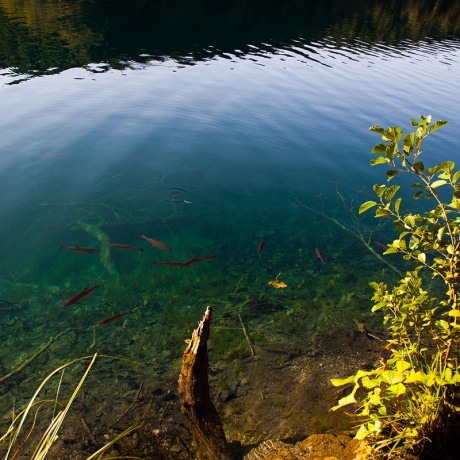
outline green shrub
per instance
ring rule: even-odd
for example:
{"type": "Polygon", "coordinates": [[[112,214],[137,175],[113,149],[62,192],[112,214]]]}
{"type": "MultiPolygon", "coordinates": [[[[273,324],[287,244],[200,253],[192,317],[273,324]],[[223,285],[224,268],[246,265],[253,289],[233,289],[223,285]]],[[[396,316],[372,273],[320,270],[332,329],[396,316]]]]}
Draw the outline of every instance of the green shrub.
{"type": "Polygon", "coordinates": [[[385,326],[389,336],[385,347],[388,351],[376,369],[369,371],[360,370],[348,379],[333,379],[333,385],[353,384],[352,392],[340,400],[333,409],[360,402],[358,413],[361,423],[356,437],[363,441],[370,458],[402,459],[413,455],[420,456],[446,441],[456,432],[460,407],[460,371],[459,366],[460,322],[459,290],[460,272],[460,171],[454,172],[455,163],[449,160],[427,169],[421,160],[422,152],[421,147],[425,138],[444,125],[446,121],[431,122],[431,117],[420,116],[420,121],[411,119],[415,130],[404,136],[401,127],[382,128],[374,125],[369,129],[381,135],[383,142],[374,146],[372,153],[379,155],[370,164],[387,166],[387,180],[391,181],[403,174],[413,178],[412,187],[415,201],[422,197],[428,200],[426,210],[419,213],[401,213],[402,197],[397,197],[400,185],[374,185],[377,200],[362,203],[359,213],[374,209],[376,218],[391,218],[398,236],[387,248],[384,254],[399,254],[412,263],[412,269],[392,288],[381,282],[370,283],[374,291],[372,312],[383,312],[385,326]],[[425,287],[431,278],[444,286],[435,296],[432,283],[429,292],[425,287]]]}

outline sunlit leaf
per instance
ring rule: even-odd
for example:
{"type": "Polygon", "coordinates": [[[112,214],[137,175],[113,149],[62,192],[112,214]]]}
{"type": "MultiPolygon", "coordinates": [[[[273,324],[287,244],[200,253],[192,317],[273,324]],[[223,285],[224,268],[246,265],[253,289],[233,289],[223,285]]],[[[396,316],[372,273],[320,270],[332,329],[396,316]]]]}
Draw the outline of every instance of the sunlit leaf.
{"type": "Polygon", "coordinates": [[[383,136],[385,134],[386,130],[383,128],[377,125],[374,125],[369,128],[369,131],[372,131],[377,133],[383,136]]]}
{"type": "Polygon", "coordinates": [[[395,397],[399,396],[405,393],[406,392],[406,388],[404,384],[402,383],[397,383],[399,384],[392,385],[387,388],[387,392],[388,391],[394,394],[395,397]]]}
{"type": "Polygon", "coordinates": [[[389,187],[388,187],[386,191],[385,192],[384,198],[387,202],[391,201],[394,196],[399,189],[401,187],[398,185],[393,185],[389,187]]]}
{"type": "Polygon", "coordinates": [[[380,185],[375,184],[373,187],[374,192],[376,193],[379,198],[382,197],[383,194],[386,189],[386,186],[384,185],[378,186],[380,185]]]}
{"type": "Polygon", "coordinates": [[[456,171],[458,172],[455,172],[452,178],[452,183],[455,184],[458,180],[460,177],[460,171],[456,171]]]}
{"type": "Polygon", "coordinates": [[[357,432],[355,436],[355,439],[360,440],[360,441],[366,438],[371,432],[367,429],[365,425],[363,425],[365,424],[361,425],[357,432]]]}
{"type": "Polygon", "coordinates": [[[382,143],[378,144],[377,144],[372,148],[371,153],[380,154],[384,154],[386,153],[387,145],[385,144],[380,144],[382,143]]]}
{"type": "Polygon", "coordinates": [[[359,210],[359,214],[361,214],[373,207],[377,206],[378,203],[374,201],[367,201],[360,206],[359,210]]]}
{"type": "Polygon", "coordinates": [[[430,134],[435,131],[439,129],[443,126],[447,124],[448,122],[445,120],[438,120],[431,126],[430,127],[428,131],[430,134]]]}
{"type": "Polygon", "coordinates": [[[398,372],[403,372],[411,368],[411,364],[409,362],[405,361],[397,361],[396,364],[396,368],[398,372]]]}
{"type": "Polygon", "coordinates": [[[446,180],[437,180],[435,181],[431,184],[430,184],[432,189],[437,188],[441,186],[446,184],[447,183],[446,180]]]}
{"type": "Polygon", "coordinates": [[[424,264],[426,263],[426,254],[424,253],[419,253],[417,257],[420,262],[424,264]]]}
{"type": "Polygon", "coordinates": [[[389,384],[392,385],[402,382],[404,379],[403,373],[399,372],[390,370],[386,370],[381,376],[381,378],[384,382],[389,384]]]}
{"type": "Polygon", "coordinates": [[[402,199],[403,198],[399,198],[397,199],[396,200],[394,205],[394,209],[396,213],[399,213],[400,206],[402,199]]]}
{"type": "Polygon", "coordinates": [[[378,218],[382,217],[387,218],[390,216],[389,211],[381,207],[377,209],[375,213],[375,217],[378,218]]]}
{"type": "Polygon", "coordinates": [[[381,164],[385,164],[389,162],[389,160],[385,157],[381,156],[373,160],[370,160],[370,164],[373,166],[381,164]]]}

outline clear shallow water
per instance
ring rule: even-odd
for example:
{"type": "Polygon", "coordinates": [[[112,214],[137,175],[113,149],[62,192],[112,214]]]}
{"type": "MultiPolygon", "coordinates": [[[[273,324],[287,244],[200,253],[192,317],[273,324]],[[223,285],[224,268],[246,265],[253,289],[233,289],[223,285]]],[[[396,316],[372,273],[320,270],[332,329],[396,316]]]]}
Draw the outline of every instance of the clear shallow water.
{"type": "MultiPolygon", "coordinates": [[[[367,130],[372,124],[409,126],[409,118],[422,114],[449,120],[449,125],[426,143],[427,158],[434,162],[449,158],[455,160],[459,128],[460,52],[454,10],[440,11],[438,20],[412,4],[421,30],[407,28],[405,35],[394,17],[385,15],[387,28],[371,30],[383,22],[378,1],[369,6],[343,2],[328,24],[326,11],[317,10],[305,24],[293,15],[266,15],[263,23],[247,16],[231,29],[218,10],[201,33],[185,15],[169,9],[159,33],[137,20],[143,15],[111,17],[106,29],[101,30],[103,2],[89,2],[93,9],[64,11],[60,17],[64,27],[52,28],[52,16],[40,23],[37,11],[12,8],[15,2],[1,2],[3,35],[28,45],[29,54],[18,51],[20,47],[2,48],[0,173],[2,196],[0,207],[0,286],[2,299],[26,305],[28,330],[43,328],[45,310],[49,328],[92,325],[104,316],[139,305],[176,308],[179,316],[186,306],[217,302],[232,306],[261,296],[287,307],[323,297],[337,303],[348,293],[360,291],[362,297],[349,307],[368,308],[367,275],[387,268],[371,256],[357,239],[301,204],[350,224],[350,216],[337,191],[357,207],[375,182],[383,182],[384,171],[369,166],[371,147],[380,140],[367,130]],[[60,249],[62,245],[100,247],[102,238],[143,248],[145,252],[110,250],[110,258],[96,254],[77,254],[60,249]],[[62,310],[62,302],[80,289],[99,283],[102,289],[75,311],[62,310]],[[217,253],[219,258],[182,269],[155,265],[153,261],[186,259],[217,253]],[[143,233],[173,247],[172,253],[153,248],[140,237],[143,233]],[[266,285],[280,273],[289,288],[277,291],[266,285]],[[321,247],[326,263],[318,261],[314,247],[321,247]],[[257,247],[265,239],[262,262],[257,255],[257,247]]],[[[25,328],[14,311],[6,311],[4,321],[25,328]]],[[[392,238],[389,226],[377,233],[380,240],[392,238]]],[[[196,14],[204,22],[202,11],[196,14]]]]}

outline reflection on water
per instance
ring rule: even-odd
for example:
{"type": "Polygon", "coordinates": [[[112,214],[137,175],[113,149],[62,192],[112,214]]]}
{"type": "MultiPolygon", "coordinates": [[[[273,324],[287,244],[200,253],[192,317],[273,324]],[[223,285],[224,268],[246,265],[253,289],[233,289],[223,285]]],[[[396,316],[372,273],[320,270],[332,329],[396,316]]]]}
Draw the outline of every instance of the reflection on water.
{"type": "MultiPolygon", "coordinates": [[[[218,359],[242,359],[248,355],[237,314],[247,323],[257,346],[275,340],[289,347],[311,344],[317,333],[336,327],[354,328],[354,320],[369,321],[369,279],[394,280],[396,270],[404,269],[396,255],[383,264],[368,251],[358,237],[360,231],[375,247],[392,239],[391,223],[371,219],[356,220],[356,209],[377,182],[384,182],[382,171],[369,168],[370,147],[379,141],[366,130],[371,124],[404,124],[419,113],[449,120],[449,125],[426,144],[427,163],[450,157],[457,144],[460,84],[459,6],[437,1],[436,11],[425,2],[408,1],[399,10],[394,2],[251,2],[247,4],[188,2],[119,2],[92,1],[35,3],[0,0],[0,56],[2,101],[0,159],[1,202],[0,207],[0,291],[1,335],[0,362],[4,373],[20,365],[37,346],[70,327],[69,341],[52,350],[56,359],[65,360],[93,349],[142,361],[154,358],[158,373],[167,372],[206,303],[216,305],[216,322],[231,331],[212,349],[218,359]],[[81,302],[64,307],[64,302],[84,289],[100,285],[81,302]],[[131,310],[118,322],[96,326],[103,319],[131,310]],[[275,279],[284,282],[285,288],[268,284],[275,279]],[[161,242],[153,246],[142,235],[161,242]]],[[[40,362],[26,371],[40,373],[40,362]]]]}
{"type": "Polygon", "coordinates": [[[334,0],[326,5],[316,1],[260,2],[216,2],[211,9],[207,2],[146,2],[137,0],[130,3],[98,0],[57,3],[53,0],[38,3],[29,1],[0,0],[0,68],[7,69],[10,83],[30,76],[54,73],[73,67],[86,67],[95,73],[106,71],[110,68],[136,68],[141,64],[173,61],[177,65],[186,65],[219,57],[230,59],[248,59],[257,61],[259,57],[290,53],[300,59],[332,66],[320,55],[325,52],[337,59],[352,59],[356,52],[374,55],[381,50],[385,53],[402,53],[414,43],[428,40],[432,42],[459,34],[460,7],[446,0],[437,3],[436,8],[432,8],[431,2],[410,0],[402,5],[398,2],[334,0]]]}

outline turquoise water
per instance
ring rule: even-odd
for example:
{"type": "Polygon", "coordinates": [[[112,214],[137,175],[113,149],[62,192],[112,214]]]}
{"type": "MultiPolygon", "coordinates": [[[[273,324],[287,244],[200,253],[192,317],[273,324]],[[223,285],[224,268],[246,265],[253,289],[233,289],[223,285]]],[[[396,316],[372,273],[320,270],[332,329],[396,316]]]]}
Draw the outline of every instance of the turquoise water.
{"type": "MultiPolygon", "coordinates": [[[[260,302],[285,312],[335,306],[353,315],[370,309],[368,281],[375,278],[392,279],[393,271],[370,254],[359,239],[323,217],[321,213],[356,231],[353,216],[376,182],[384,183],[384,171],[369,166],[370,150],[380,139],[368,131],[369,125],[401,125],[408,129],[410,118],[422,114],[449,120],[448,126],[426,142],[426,163],[456,158],[459,128],[460,49],[457,29],[443,30],[433,18],[420,23],[421,31],[391,32],[399,29],[395,17],[387,35],[369,35],[371,7],[358,2],[348,15],[345,1],[329,24],[324,10],[304,23],[294,14],[276,18],[277,12],[251,30],[249,15],[226,30],[220,13],[207,22],[201,33],[185,12],[176,23],[171,11],[155,34],[136,16],[113,20],[107,30],[100,30],[102,2],[91,2],[94,16],[70,37],[83,43],[63,42],[63,31],[36,31],[32,12],[13,11],[9,2],[0,2],[3,34],[27,45],[2,51],[0,141],[0,298],[2,302],[2,365],[5,373],[21,362],[17,355],[26,355],[67,327],[87,329],[60,357],[69,359],[89,349],[92,327],[107,316],[131,310],[135,312],[100,332],[106,350],[130,353],[139,360],[146,351],[131,344],[134,336],[144,348],[150,339],[140,339],[148,325],[164,320],[166,330],[158,331],[151,353],[159,355],[170,347],[175,358],[206,304],[217,304],[217,313],[241,311],[253,318],[260,302]],[[213,254],[219,257],[182,268],[155,264],[159,261],[182,261],[213,254]],[[79,304],[63,308],[63,302],[86,287],[101,286],[79,304]],[[96,248],[101,252],[88,254],[60,249],[64,245],[96,248]],[[160,241],[174,249],[166,252],[148,243],[142,234],[160,241]],[[109,243],[133,245],[144,251],[111,248],[104,253],[109,243]],[[277,290],[267,284],[278,276],[288,287],[277,290]],[[116,339],[109,328],[124,328],[116,339]],[[320,248],[325,263],[317,258],[314,248],[320,248]],[[266,241],[259,258],[257,245],[266,241]],[[19,54],[19,48],[31,50],[29,55],[19,54]],[[43,42],[32,40],[37,32],[43,42]]],[[[393,235],[389,224],[375,231],[375,241],[389,241],[393,235]]],[[[307,342],[317,323],[289,340],[307,342]]],[[[369,217],[359,228],[366,234],[378,225],[369,217]]],[[[456,11],[438,12],[455,20],[456,11]]],[[[265,322],[273,320],[269,308],[265,322]]]]}

